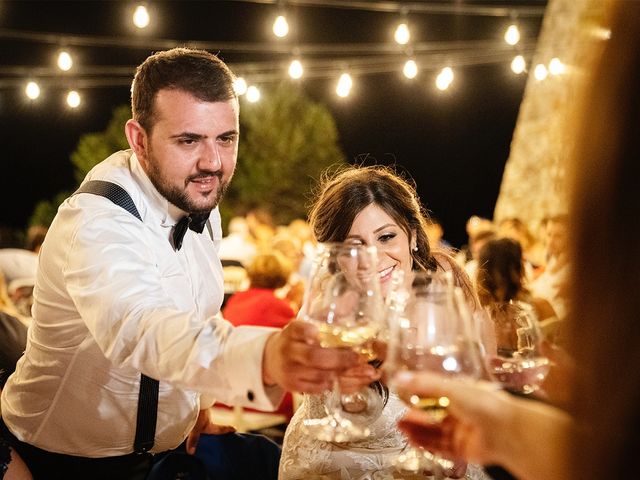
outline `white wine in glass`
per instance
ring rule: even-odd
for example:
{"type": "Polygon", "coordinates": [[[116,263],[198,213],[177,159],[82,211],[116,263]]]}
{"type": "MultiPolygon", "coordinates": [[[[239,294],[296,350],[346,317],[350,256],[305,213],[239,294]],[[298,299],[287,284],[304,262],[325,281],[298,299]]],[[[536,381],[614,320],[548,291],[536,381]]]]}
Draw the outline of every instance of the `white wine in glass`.
{"type": "MultiPolygon", "coordinates": [[[[377,273],[377,261],[375,248],[337,243],[319,245],[305,294],[305,300],[301,310],[302,318],[318,327],[320,345],[325,348],[348,348],[368,356],[373,356],[373,342],[382,328],[384,311],[384,305],[377,273]]],[[[360,439],[369,435],[370,431],[368,425],[357,424],[353,416],[345,415],[342,411],[343,400],[337,376],[334,380],[334,390],[331,396],[325,417],[304,420],[304,426],[306,433],[324,441],[343,442],[360,439]]]]}
{"type": "MultiPolygon", "coordinates": [[[[413,272],[406,282],[406,295],[396,292],[389,317],[389,350],[386,369],[389,373],[390,387],[394,389],[394,379],[404,371],[416,372],[429,371],[448,377],[477,379],[482,373],[482,363],[472,327],[470,312],[461,290],[453,285],[452,275],[442,272],[413,272]]],[[[411,448],[400,454],[395,465],[404,470],[416,471],[421,470],[439,471],[453,467],[452,462],[419,448],[411,448]]],[[[396,392],[410,408],[417,408],[428,413],[434,424],[442,422],[446,418],[450,400],[446,397],[424,397],[410,389],[396,392]]]]}

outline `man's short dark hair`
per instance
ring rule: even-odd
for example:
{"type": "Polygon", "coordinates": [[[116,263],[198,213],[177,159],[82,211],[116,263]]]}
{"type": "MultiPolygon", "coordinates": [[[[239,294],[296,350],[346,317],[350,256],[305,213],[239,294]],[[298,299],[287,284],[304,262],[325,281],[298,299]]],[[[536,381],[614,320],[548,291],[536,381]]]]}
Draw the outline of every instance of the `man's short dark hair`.
{"type": "Polygon", "coordinates": [[[154,103],[157,93],[163,89],[174,89],[186,91],[200,100],[211,102],[226,101],[237,98],[233,85],[235,77],[225,63],[216,56],[203,50],[184,48],[175,48],[170,50],[159,52],[150,56],[137,68],[131,90],[131,102],[133,118],[146,130],[150,132],[155,122],[155,114],[154,103]]]}

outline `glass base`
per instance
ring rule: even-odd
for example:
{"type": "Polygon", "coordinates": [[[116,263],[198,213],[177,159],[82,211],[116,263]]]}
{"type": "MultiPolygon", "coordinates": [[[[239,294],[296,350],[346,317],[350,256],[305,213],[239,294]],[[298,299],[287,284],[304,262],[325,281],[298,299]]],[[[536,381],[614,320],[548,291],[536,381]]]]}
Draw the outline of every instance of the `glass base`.
{"type": "Polygon", "coordinates": [[[428,472],[436,478],[443,478],[446,471],[454,468],[454,462],[441,457],[428,451],[419,448],[409,447],[396,457],[393,463],[398,470],[415,473],[422,472],[428,472]]]}
{"type": "Polygon", "coordinates": [[[305,433],[310,436],[322,441],[341,443],[363,439],[368,437],[371,433],[369,428],[365,426],[360,426],[347,419],[334,414],[320,419],[306,419],[303,423],[305,433]]]}

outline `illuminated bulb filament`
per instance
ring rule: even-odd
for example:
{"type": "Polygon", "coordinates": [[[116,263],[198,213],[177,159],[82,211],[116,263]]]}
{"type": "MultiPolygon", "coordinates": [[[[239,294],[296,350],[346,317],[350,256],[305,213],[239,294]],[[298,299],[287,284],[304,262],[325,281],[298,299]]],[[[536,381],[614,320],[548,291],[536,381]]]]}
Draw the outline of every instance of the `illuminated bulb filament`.
{"type": "Polygon", "coordinates": [[[260,91],[257,87],[252,85],[253,86],[249,86],[246,93],[246,97],[249,102],[254,103],[258,102],[260,99],[261,95],[260,91]]]}
{"type": "Polygon", "coordinates": [[[519,74],[520,74],[524,72],[526,68],[526,63],[524,57],[521,55],[516,55],[518,56],[514,57],[511,63],[511,68],[514,73],[519,74]]]}
{"type": "Polygon", "coordinates": [[[288,34],[289,30],[289,26],[287,21],[285,17],[280,14],[275,20],[273,26],[273,31],[276,36],[280,38],[284,37],[288,34]]]}
{"type": "Polygon", "coordinates": [[[562,62],[561,60],[556,57],[555,57],[550,61],[548,71],[553,75],[560,75],[564,73],[565,71],[565,66],[562,62]]]}
{"type": "Polygon", "coordinates": [[[348,96],[352,87],[353,83],[350,75],[344,72],[340,77],[337,85],[336,90],[337,95],[343,98],[348,96]]]}
{"type": "Polygon", "coordinates": [[[536,80],[541,81],[545,79],[548,75],[548,71],[544,64],[537,64],[534,70],[534,76],[536,80]]]}
{"type": "Polygon", "coordinates": [[[397,26],[394,35],[395,40],[399,45],[404,45],[408,43],[410,39],[410,32],[407,23],[402,23],[397,26]]]}
{"type": "Polygon", "coordinates": [[[505,33],[504,38],[507,44],[511,45],[515,45],[519,42],[520,38],[520,33],[518,28],[517,25],[510,25],[507,29],[505,33]]]}
{"type": "Polygon", "coordinates": [[[410,59],[405,62],[403,69],[403,73],[407,78],[412,79],[416,77],[418,72],[418,68],[416,63],[414,60],[410,59]]]}
{"type": "Polygon", "coordinates": [[[436,79],[436,87],[441,90],[445,90],[449,88],[449,87],[453,81],[454,77],[453,70],[449,67],[444,67],[438,75],[436,79]]]}
{"type": "Polygon", "coordinates": [[[304,69],[300,61],[296,59],[292,61],[289,67],[288,71],[290,76],[294,79],[298,79],[302,77],[304,69]]]}
{"type": "Polygon", "coordinates": [[[61,70],[66,71],[70,70],[73,64],[73,61],[71,55],[66,51],[61,51],[58,56],[57,63],[58,66],[61,70]]]}
{"type": "Polygon", "coordinates": [[[240,96],[243,95],[247,92],[247,83],[245,79],[241,77],[237,77],[234,81],[233,86],[236,93],[236,94],[240,96]]]}
{"type": "Polygon", "coordinates": [[[145,5],[140,5],[136,7],[133,16],[133,22],[136,27],[142,29],[148,26],[150,22],[150,17],[147,9],[145,5]]]}
{"type": "Polygon", "coordinates": [[[74,90],[68,92],[67,99],[67,104],[72,108],[76,108],[80,105],[81,101],[81,98],[78,92],[74,90]]]}
{"type": "Polygon", "coordinates": [[[37,99],[40,95],[40,89],[39,85],[35,82],[34,81],[30,81],[26,86],[25,91],[25,93],[29,99],[33,100],[37,99]]]}

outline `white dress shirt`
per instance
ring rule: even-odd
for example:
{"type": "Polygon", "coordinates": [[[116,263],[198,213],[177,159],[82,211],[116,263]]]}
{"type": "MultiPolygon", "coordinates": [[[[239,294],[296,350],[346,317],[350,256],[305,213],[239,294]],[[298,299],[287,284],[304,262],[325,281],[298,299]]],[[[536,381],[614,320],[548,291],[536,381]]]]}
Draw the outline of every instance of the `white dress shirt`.
{"type": "Polygon", "coordinates": [[[130,194],[143,221],[100,195],[77,194],[63,202],[42,246],[35,289],[34,319],[28,335],[26,351],[2,393],[2,416],[9,429],[21,440],[48,451],[90,457],[119,456],[133,451],[140,377],[140,372],[161,381],[154,453],[179,446],[194,425],[199,409],[209,407],[216,398],[228,404],[243,404],[262,409],[273,409],[282,396],[280,389],[264,389],[261,370],[264,343],[273,330],[259,327],[233,327],[218,314],[223,297],[222,270],[216,251],[221,235],[219,211],[214,209],[210,218],[214,233],[213,242],[206,228],[201,235],[188,229],[181,249],[175,252],[169,240],[174,225],[185,214],[159,194],[130,150],[116,153],[93,169],[85,180],[107,180],[118,184],[130,194]]]}

